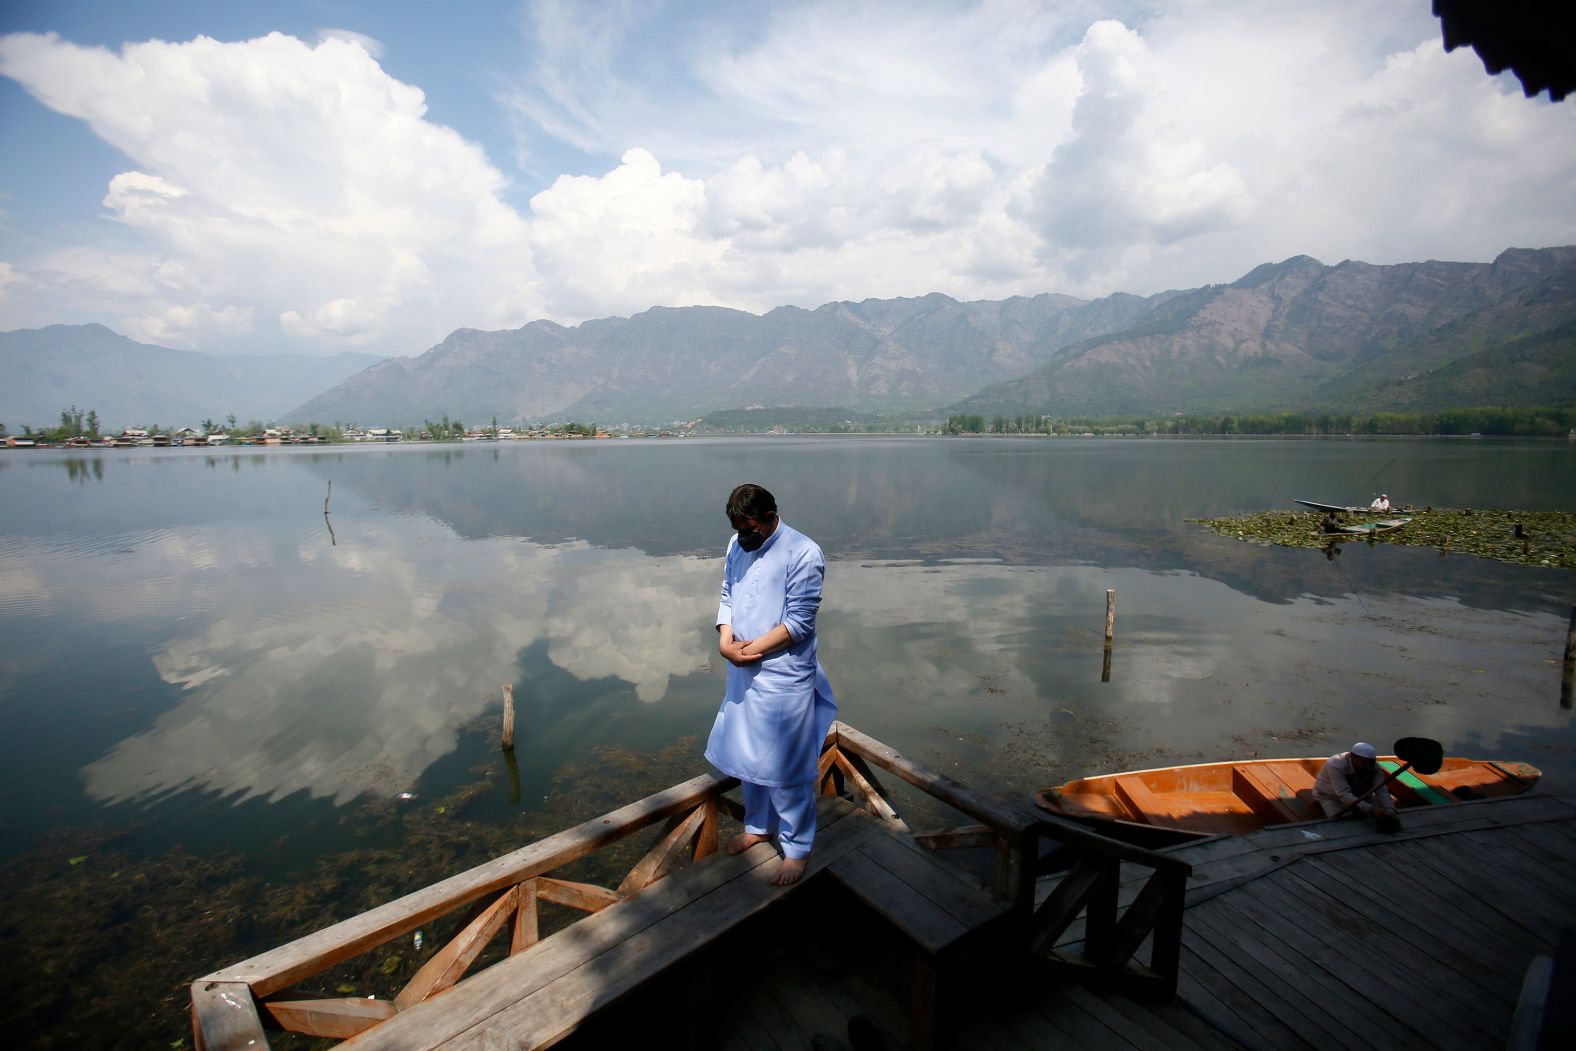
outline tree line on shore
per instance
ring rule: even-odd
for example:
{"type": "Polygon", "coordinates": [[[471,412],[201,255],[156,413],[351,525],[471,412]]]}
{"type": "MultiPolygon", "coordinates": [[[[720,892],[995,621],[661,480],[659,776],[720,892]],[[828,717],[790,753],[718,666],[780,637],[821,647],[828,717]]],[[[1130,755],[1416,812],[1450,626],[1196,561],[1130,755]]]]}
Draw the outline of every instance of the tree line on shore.
{"type": "MultiPolygon", "coordinates": [[[[743,433],[780,429],[801,433],[940,432],[946,434],[1049,435],[1088,434],[1116,435],[1469,436],[1560,437],[1576,429],[1576,407],[1507,408],[1482,407],[1406,413],[1287,412],[1251,414],[1191,414],[1160,418],[953,414],[939,428],[935,419],[860,416],[841,410],[790,409],[785,412],[738,410],[713,414],[701,420],[703,430],[743,433]]],[[[83,411],[74,406],[62,410],[59,425],[37,429],[24,425],[20,436],[47,442],[63,442],[75,437],[100,438],[103,424],[96,410],[83,411]]],[[[457,440],[468,435],[496,437],[502,429],[494,416],[490,426],[471,428],[446,414],[438,421],[424,420],[422,425],[393,430],[406,440],[457,440]]],[[[257,419],[240,423],[232,413],[221,422],[206,417],[198,427],[203,434],[227,433],[233,437],[261,435],[272,426],[257,419]]],[[[600,432],[597,423],[572,422],[530,427],[529,433],[542,436],[593,437],[600,432]]],[[[342,441],[357,427],[337,422],[330,424],[310,423],[293,431],[331,442],[342,441]]],[[[174,434],[174,428],[151,425],[144,428],[150,435],[174,434]]],[[[10,436],[4,423],[0,423],[0,440],[10,436]]]]}
{"type": "Polygon", "coordinates": [[[1256,414],[1184,415],[1156,419],[1099,417],[1063,418],[1018,415],[1013,417],[964,414],[949,416],[944,431],[950,434],[1070,434],[1343,436],[1347,435],[1482,436],[1563,437],[1576,427],[1576,408],[1513,408],[1483,407],[1408,413],[1382,412],[1367,414],[1324,412],[1289,412],[1256,414]]]}

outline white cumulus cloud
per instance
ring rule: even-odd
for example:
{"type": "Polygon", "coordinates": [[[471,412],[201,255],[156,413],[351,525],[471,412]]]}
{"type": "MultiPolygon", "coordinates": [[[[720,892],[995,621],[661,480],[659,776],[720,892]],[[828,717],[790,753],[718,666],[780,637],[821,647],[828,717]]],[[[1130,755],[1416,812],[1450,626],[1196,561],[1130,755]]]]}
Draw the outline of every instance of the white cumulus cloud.
{"type": "Polygon", "coordinates": [[[1471,52],[1445,54],[1427,7],[1347,0],[1310,6],[1222,0],[871,4],[811,0],[738,8],[671,4],[591,6],[543,0],[496,29],[521,35],[519,65],[478,71],[498,91],[471,127],[498,126],[490,151],[430,118],[424,91],[382,67],[383,45],[352,26],[319,30],[313,43],[279,33],[244,41],[129,42],[113,50],[27,32],[0,37],[0,70],[46,107],[80,120],[127,160],[80,220],[22,246],[0,243],[12,292],[0,300],[0,326],[97,319],[135,335],[203,348],[418,353],[459,327],[510,328],[541,316],[568,323],[665,305],[710,303],[762,312],[779,305],[944,292],[962,298],[1153,291],[1231,280],[1260,263],[1297,254],[1385,263],[1427,258],[1487,260],[1507,247],[1576,242],[1576,106],[1523,99],[1517,85],[1486,76],[1471,52]]]}
{"type": "MultiPolygon", "coordinates": [[[[128,287],[107,303],[124,326],[147,332],[143,319],[181,308],[217,323],[187,335],[219,343],[238,332],[232,307],[258,318],[277,318],[288,335],[335,350],[346,344],[388,346],[394,339],[435,341],[459,324],[521,323],[530,315],[500,316],[499,304],[532,282],[524,219],[501,201],[505,179],[477,145],[426,119],[423,92],[386,75],[362,43],[331,34],[314,46],[278,33],[245,42],[130,43],[117,52],[30,33],[0,38],[0,69],[52,108],[83,120],[138,167],[114,177],[102,202],[110,217],[138,234],[142,270],[182,275],[178,283],[141,294],[128,287]]],[[[61,287],[63,302],[82,302],[61,287]]]]}

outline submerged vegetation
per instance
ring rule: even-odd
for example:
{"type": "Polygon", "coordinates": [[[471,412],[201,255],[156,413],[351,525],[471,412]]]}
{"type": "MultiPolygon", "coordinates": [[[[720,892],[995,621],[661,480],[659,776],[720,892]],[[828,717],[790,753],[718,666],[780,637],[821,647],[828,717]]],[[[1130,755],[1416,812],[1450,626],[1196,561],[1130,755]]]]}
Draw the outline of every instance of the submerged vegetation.
{"type": "Polygon", "coordinates": [[[1316,511],[1268,511],[1222,518],[1188,520],[1222,535],[1259,543],[1293,547],[1324,548],[1343,541],[1392,544],[1437,548],[1441,553],[1458,552],[1505,562],[1576,569],[1576,512],[1432,508],[1418,510],[1395,510],[1393,516],[1411,519],[1403,528],[1369,537],[1325,534],[1320,527],[1324,515],[1316,511]]]}
{"type": "MultiPolygon", "coordinates": [[[[338,820],[363,847],[328,855],[289,877],[266,878],[257,872],[254,857],[234,851],[205,857],[179,847],[155,856],[138,856],[134,833],[100,827],[56,831],[43,845],[0,866],[0,980],[7,989],[0,1018],[14,1045],[42,1049],[94,1047],[191,1048],[188,984],[202,975],[337,922],[695,775],[700,743],[688,737],[651,754],[620,747],[595,747],[591,763],[557,770],[549,802],[501,824],[467,817],[467,809],[484,795],[510,790],[494,731],[488,762],[476,770],[477,780],[441,798],[404,802],[389,798],[363,800],[340,811],[338,820]]],[[[368,951],[302,985],[308,992],[391,998],[466,919],[463,910],[430,926],[419,950],[407,936],[368,951]]],[[[563,870],[570,878],[614,885],[662,830],[658,828],[617,843],[563,870]]],[[[558,906],[543,906],[543,935],[580,915],[558,906]]],[[[285,1033],[270,1035],[275,1048],[323,1046],[324,1042],[285,1033]]],[[[478,968],[502,956],[505,939],[477,962],[478,968]]],[[[287,836],[266,853],[287,851],[287,836]]]]}

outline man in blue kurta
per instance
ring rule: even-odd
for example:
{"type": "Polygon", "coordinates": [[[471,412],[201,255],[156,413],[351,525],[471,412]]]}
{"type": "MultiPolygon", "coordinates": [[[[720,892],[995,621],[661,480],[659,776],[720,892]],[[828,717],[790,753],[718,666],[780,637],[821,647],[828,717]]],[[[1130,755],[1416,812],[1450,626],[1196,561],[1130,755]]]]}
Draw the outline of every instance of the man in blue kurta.
{"type": "Polygon", "coordinates": [[[745,807],[744,831],[728,844],[729,853],[739,853],[760,842],[777,839],[784,858],[772,881],[780,885],[796,882],[803,873],[816,831],[815,780],[820,748],[836,712],[835,700],[817,655],[816,622],[825,570],[823,553],[812,540],[780,521],[773,495],[756,484],[739,485],[730,496],[725,510],[736,534],[728,541],[717,621],[720,654],[729,662],[726,691],[704,754],[716,768],[741,780],[745,807]]]}

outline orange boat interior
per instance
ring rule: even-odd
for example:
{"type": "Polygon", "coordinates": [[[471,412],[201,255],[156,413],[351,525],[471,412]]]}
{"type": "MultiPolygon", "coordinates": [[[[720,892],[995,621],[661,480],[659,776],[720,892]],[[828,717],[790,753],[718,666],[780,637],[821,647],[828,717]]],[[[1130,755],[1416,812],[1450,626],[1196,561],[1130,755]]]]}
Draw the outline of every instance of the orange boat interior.
{"type": "MultiPolygon", "coordinates": [[[[1314,780],[1325,759],[1312,758],[1207,764],[1124,773],[1077,780],[1039,794],[1043,805],[1072,817],[1112,820],[1180,829],[1203,834],[1241,834],[1269,825],[1318,819],[1325,816],[1313,800],[1314,780]]],[[[1425,776],[1409,771],[1387,785],[1399,809],[1518,794],[1531,788],[1541,772],[1523,763],[1447,758],[1438,772],[1425,776]]],[[[1378,760],[1390,770],[1401,764],[1393,755],[1378,760]]]]}

